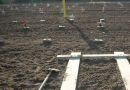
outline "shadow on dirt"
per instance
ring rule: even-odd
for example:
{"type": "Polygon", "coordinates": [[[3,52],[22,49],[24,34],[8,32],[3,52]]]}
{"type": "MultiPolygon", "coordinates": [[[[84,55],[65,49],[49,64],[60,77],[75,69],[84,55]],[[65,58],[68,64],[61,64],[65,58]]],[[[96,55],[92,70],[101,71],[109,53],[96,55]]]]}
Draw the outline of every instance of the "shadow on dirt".
{"type": "Polygon", "coordinates": [[[5,44],[5,42],[4,41],[0,41],[0,47],[4,46],[5,44]]]}
{"type": "Polygon", "coordinates": [[[91,49],[95,49],[99,50],[99,48],[97,44],[94,44],[96,43],[91,40],[90,39],[87,35],[84,34],[80,28],[81,27],[79,27],[72,22],[71,22],[67,19],[66,19],[70,24],[76,28],[76,29],[80,34],[80,35],[85,42],[89,45],[90,49],[91,51],[91,49]]]}

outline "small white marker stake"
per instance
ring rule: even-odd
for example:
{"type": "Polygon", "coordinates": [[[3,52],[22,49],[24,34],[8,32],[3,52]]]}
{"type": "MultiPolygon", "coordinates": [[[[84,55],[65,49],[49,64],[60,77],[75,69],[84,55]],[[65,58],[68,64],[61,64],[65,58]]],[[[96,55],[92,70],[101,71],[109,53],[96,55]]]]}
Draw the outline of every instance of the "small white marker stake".
{"type": "Polygon", "coordinates": [[[57,26],[61,29],[66,27],[65,26],[61,25],[57,26]]]}
{"type": "Polygon", "coordinates": [[[14,23],[18,23],[18,21],[11,21],[14,23]]]}
{"type": "Polygon", "coordinates": [[[70,14],[69,21],[74,22],[75,17],[73,14],[71,16],[70,14]]]}
{"type": "Polygon", "coordinates": [[[33,7],[36,7],[38,5],[35,3],[34,2],[33,7]]]}
{"type": "Polygon", "coordinates": [[[40,22],[45,22],[46,20],[41,19],[40,22]]]}
{"type": "Polygon", "coordinates": [[[46,6],[49,8],[50,6],[50,4],[48,2],[46,6]]]}
{"type": "Polygon", "coordinates": [[[4,16],[5,14],[5,10],[2,10],[1,12],[4,16]]]}
{"type": "Polygon", "coordinates": [[[104,40],[102,39],[97,39],[97,38],[92,41],[95,43],[99,43],[97,44],[101,43],[100,44],[104,42],[104,40]]]}

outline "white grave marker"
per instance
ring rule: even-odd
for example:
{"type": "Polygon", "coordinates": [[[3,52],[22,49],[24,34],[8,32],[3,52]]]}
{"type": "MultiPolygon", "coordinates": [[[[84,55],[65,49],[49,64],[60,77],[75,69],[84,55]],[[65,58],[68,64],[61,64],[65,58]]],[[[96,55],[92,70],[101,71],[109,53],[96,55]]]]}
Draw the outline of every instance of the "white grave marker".
{"type": "Polygon", "coordinates": [[[72,56],[69,60],[66,70],[62,84],[61,89],[59,90],[76,90],[77,81],[79,69],[80,61],[81,52],[72,52],[71,55],[72,56]]]}
{"type": "Polygon", "coordinates": [[[63,81],[61,87],[61,89],[59,90],[76,90],[76,87],[79,69],[80,62],[80,58],[94,58],[109,57],[114,57],[116,59],[120,72],[126,88],[126,90],[130,90],[130,66],[129,62],[126,57],[130,57],[130,54],[124,54],[124,52],[114,52],[114,54],[87,54],[81,55],[81,52],[72,52],[71,55],[59,55],[56,57],[61,58],[69,58],[69,60],[66,70],[63,81]]]}
{"type": "MultiPolygon", "coordinates": [[[[122,57],[123,58],[118,57],[114,58],[116,59],[120,72],[124,83],[126,88],[126,90],[130,90],[130,65],[128,60],[126,59],[128,58],[122,57]]],[[[123,54],[125,53],[123,52],[114,52],[114,54],[118,55],[123,54]]]]}
{"type": "Polygon", "coordinates": [[[50,4],[48,2],[46,6],[49,8],[50,6],[50,4]]]}

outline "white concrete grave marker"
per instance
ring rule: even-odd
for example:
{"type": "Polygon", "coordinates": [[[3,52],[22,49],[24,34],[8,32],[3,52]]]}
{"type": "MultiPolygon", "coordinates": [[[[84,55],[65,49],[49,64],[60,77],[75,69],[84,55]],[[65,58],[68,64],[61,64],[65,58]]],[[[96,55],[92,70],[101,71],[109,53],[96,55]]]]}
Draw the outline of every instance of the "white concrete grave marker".
{"type": "Polygon", "coordinates": [[[12,21],[12,23],[19,23],[17,22],[19,21],[16,20],[12,21]]]}
{"type": "Polygon", "coordinates": [[[69,16],[69,21],[73,22],[75,18],[75,16],[73,14],[69,16]]]}
{"type": "Polygon", "coordinates": [[[39,12],[42,13],[44,13],[43,8],[39,8],[39,12]]]}
{"type": "Polygon", "coordinates": [[[96,23],[98,24],[97,27],[102,28],[100,27],[104,28],[106,23],[105,24],[105,19],[100,19],[100,21],[96,23]]]}
{"type": "Polygon", "coordinates": [[[5,14],[5,10],[2,10],[1,12],[4,16],[5,14]]]}
{"type": "Polygon", "coordinates": [[[45,22],[47,20],[41,19],[40,22],[45,22]]]}
{"type": "Polygon", "coordinates": [[[130,54],[124,54],[124,52],[114,52],[114,54],[87,54],[81,55],[81,52],[72,52],[71,55],[59,55],[56,57],[61,58],[69,58],[69,61],[67,66],[66,71],[64,75],[64,78],[62,83],[61,88],[60,90],[76,90],[76,88],[78,76],[80,61],[80,58],[95,58],[110,57],[114,57],[116,59],[117,63],[118,66],[123,80],[126,90],[130,90],[130,66],[129,62],[126,57],[130,57],[130,54]]]}
{"type": "Polygon", "coordinates": [[[81,7],[80,11],[81,10],[83,13],[85,10],[85,8],[81,7]]]}
{"type": "Polygon", "coordinates": [[[66,27],[67,26],[61,25],[57,26],[61,29],[66,27]]]}
{"type": "Polygon", "coordinates": [[[38,5],[35,3],[34,2],[33,7],[36,7],[38,5]]]}
{"type": "Polygon", "coordinates": [[[93,41],[93,42],[98,43],[103,43],[104,40],[102,39],[97,39],[96,37],[93,41]]]}
{"type": "Polygon", "coordinates": [[[56,7],[58,10],[59,6],[59,5],[57,5],[56,7]]]}
{"type": "Polygon", "coordinates": [[[50,6],[50,4],[48,2],[46,6],[49,8],[50,6]]]}
{"type": "Polygon", "coordinates": [[[69,60],[66,70],[62,84],[61,89],[59,90],[76,90],[77,81],[79,69],[80,61],[81,52],[72,52],[71,55],[72,56],[69,60]]]}
{"type": "MultiPolygon", "coordinates": [[[[118,65],[122,78],[125,85],[126,90],[130,90],[130,64],[128,60],[126,59],[128,58],[122,57],[123,58],[118,57],[114,58],[116,59],[118,65]]],[[[125,53],[123,52],[115,52],[114,54],[118,55],[123,54],[125,53]]]]}
{"type": "Polygon", "coordinates": [[[67,9],[70,10],[70,7],[68,5],[67,9]]]}
{"type": "Polygon", "coordinates": [[[44,38],[43,40],[43,44],[50,44],[52,41],[52,39],[50,38],[44,38]]]}

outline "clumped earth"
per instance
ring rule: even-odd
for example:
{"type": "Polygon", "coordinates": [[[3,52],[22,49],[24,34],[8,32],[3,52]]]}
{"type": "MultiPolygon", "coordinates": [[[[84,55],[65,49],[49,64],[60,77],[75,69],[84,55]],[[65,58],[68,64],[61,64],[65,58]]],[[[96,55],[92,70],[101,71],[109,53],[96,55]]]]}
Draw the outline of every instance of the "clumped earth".
{"type": "MultiPolygon", "coordinates": [[[[73,14],[75,16],[75,20],[72,24],[67,20],[63,18],[61,9],[62,7],[61,3],[50,3],[50,6],[42,3],[36,4],[34,5],[30,4],[14,5],[16,4],[10,5],[1,5],[0,8],[1,11],[0,16],[0,90],[38,90],[42,82],[48,73],[47,68],[55,68],[60,69],[60,73],[53,73],[46,84],[43,90],[60,90],[60,88],[66,68],[68,60],[64,59],[57,59],[56,56],[60,54],[69,54],[73,51],[77,52],[80,51],[84,54],[112,53],[115,51],[123,51],[126,53],[130,53],[130,30],[129,32],[130,26],[130,4],[123,2],[122,5],[118,3],[84,3],[82,2],[77,4],[75,3],[67,3],[67,11],[68,16],[73,14]],[[97,23],[101,17],[106,20],[106,26],[105,31],[101,31],[97,29],[97,23]],[[28,31],[23,32],[23,28],[20,22],[25,20],[30,28],[28,31]],[[43,45],[43,38],[52,38],[52,43],[48,45],[43,45]],[[104,40],[104,43],[100,44],[97,44],[93,42],[95,38],[104,40]],[[66,28],[59,28],[58,25],[64,25],[66,28]],[[45,22],[40,22],[41,19],[45,19],[45,22]],[[13,21],[19,21],[17,22],[11,22],[13,21]]],[[[77,90],[125,90],[125,88],[115,59],[111,58],[101,58],[99,59],[92,58],[88,59],[82,59],[79,72],[79,77],[78,81],[77,90]]]]}

